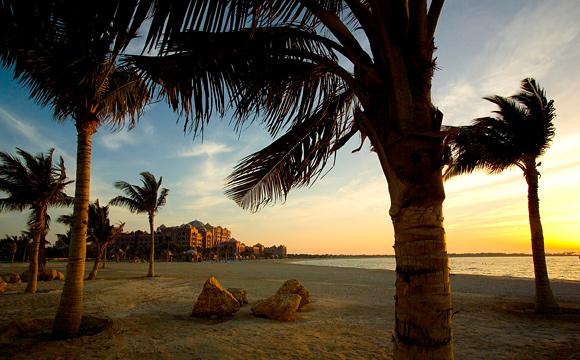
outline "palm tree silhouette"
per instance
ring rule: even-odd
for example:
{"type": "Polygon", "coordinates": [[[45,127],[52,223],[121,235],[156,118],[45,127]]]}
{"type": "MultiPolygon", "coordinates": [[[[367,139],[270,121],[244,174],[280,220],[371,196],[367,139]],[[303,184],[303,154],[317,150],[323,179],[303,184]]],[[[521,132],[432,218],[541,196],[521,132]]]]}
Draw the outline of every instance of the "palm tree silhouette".
{"type": "MultiPolygon", "coordinates": [[[[431,101],[431,81],[435,67],[434,54],[434,33],[444,0],[416,0],[348,1],[336,0],[235,1],[196,0],[192,1],[164,0],[155,2],[148,39],[150,43],[161,42],[160,57],[132,57],[128,59],[143,71],[175,110],[181,110],[190,116],[185,125],[195,132],[201,132],[213,114],[231,117],[236,128],[241,131],[249,121],[259,120],[275,139],[272,144],[242,160],[228,179],[226,194],[244,208],[255,211],[270,203],[285,199],[291,189],[309,185],[321,176],[338,151],[358,134],[364,143],[368,139],[387,180],[390,197],[389,213],[395,230],[395,250],[397,265],[394,344],[394,358],[419,358],[424,354],[436,354],[441,359],[453,359],[450,285],[442,206],[445,197],[441,172],[443,161],[445,135],[441,130],[442,115],[431,101]]],[[[139,3],[149,6],[153,1],[139,3]]]]}
{"type": "Polygon", "coordinates": [[[73,199],[64,192],[66,186],[74,182],[67,179],[64,161],[61,156],[59,164],[53,164],[53,155],[54,149],[50,150],[47,155],[41,154],[34,156],[21,149],[17,149],[17,153],[24,161],[13,155],[0,151],[0,159],[2,163],[0,167],[0,191],[6,193],[8,197],[0,199],[0,210],[19,211],[30,208],[31,212],[28,222],[29,232],[32,241],[27,286],[24,292],[35,293],[37,289],[37,280],[39,265],[39,249],[48,229],[48,218],[47,211],[49,207],[60,207],[72,205],[73,199]]]}
{"type": "Polygon", "coordinates": [[[99,265],[103,255],[106,257],[106,250],[108,245],[114,243],[118,234],[123,231],[124,223],[119,224],[119,226],[110,225],[109,214],[109,205],[101,206],[98,199],[93,203],[89,205],[88,238],[92,241],[96,251],[95,259],[93,268],[89,274],[86,280],[94,280],[97,274],[99,265]]]}
{"type": "Polygon", "coordinates": [[[77,130],[77,157],[72,236],[64,288],[55,319],[53,334],[62,337],[70,337],[78,333],[82,316],[82,300],[86,250],[86,242],[90,181],[91,138],[100,126],[107,124],[113,128],[121,128],[128,117],[132,127],[149,101],[149,93],[142,79],[130,67],[118,64],[119,55],[132,38],[126,35],[135,9],[135,3],[131,1],[80,2],[73,0],[52,1],[40,0],[4,0],[0,6],[0,63],[5,67],[13,69],[15,78],[30,90],[31,97],[41,106],[51,106],[55,120],[62,122],[72,118],[77,130]]]}
{"type": "Polygon", "coordinates": [[[540,174],[538,168],[541,164],[538,160],[550,148],[555,132],[553,121],[555,114],[554,101],[546,98],[545,92],[533,78],[526,78],[521,83],[521,92],[507,98],[497,95],[483,98],[497,105],[499,109],[495,111],[496,117],[487,117],[474,120],[472,125],[451,129],[453,136],[452,146],[453,152],[453,161],[446,171],[446,178],[473,172],[478,169],[486,170],[493,175],[515,166],[522,170],[528,186],[528,206],[533,260],[535,275],[535,311],[539,313],[559,312],[559,306],[553,294],[549,280],[545,258],[544,239],[540,216],[538,190],[540,174]]]}
{"type": "Polygon", "coordinates": [[[116,206],[120,206],[127,207],[131,212],[138,213],[147,213],[148,215],[151,240],[150,251],[149,268],[147,276],[154,277],[154,239],[155,235],[154,228],[154,218],[156,214],[165,204],[169,190],[165,188],[161,188],[162,178],[160,176],[158,182],[150,172],[141,172],[141,178],[142,186],[132,185],[123,181],[118,181],[114,183],[114,187],[124,192],[126,196],[118,196],[110,200],[109,204],[116,206]]]}

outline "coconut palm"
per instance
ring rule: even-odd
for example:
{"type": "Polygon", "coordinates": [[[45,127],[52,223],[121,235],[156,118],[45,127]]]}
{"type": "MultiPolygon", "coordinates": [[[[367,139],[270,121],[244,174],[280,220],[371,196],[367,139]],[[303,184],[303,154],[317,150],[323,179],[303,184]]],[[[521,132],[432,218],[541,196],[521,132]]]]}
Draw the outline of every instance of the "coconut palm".
{"type": "Polygon", "coordinates": [[[137,1],[118,1],[110,0],[81,2],[74,0],[1,0],[0,5],[0,65],[13,69],[15,78],[30,90],[31,97],[41,106],[51,106],[56,120],[63,122],[72,118],[77,130],[77,154],[74,220],[65,284],[55,319],[54,334],[62,337],[75,336],[78,332],[82,315],[82,302],[90,180],[91,137],[101,125],[107,124],[114,128],[121,128],[128,118],[132,127],[150,98],[144,83],[130,67],[120,65],[117,60],[121,52],[131,39],[127,34],[137,1]]]}
{"type": "Polygon", "coordinates": [[[132,185],[123,181],[118,181],[114,183],[114,187],[124,192],[126,196],[117,196],[108,203],[115,206],[120,206],[127,207],[131,212],[138,213],[147,213],[148,215],[151,240],[150,251],[149,268],[147,276],[154,277],[154,218],[156,214],[165,204],[169,190],[165,188],[161,188],[162,177],[159,177],[159,181],[156,180],[154,175],[148,172],[141,172],[141,178],[142,186],[132,185]]]}
{"type": "Polygon", "coordinates": [[[109,206],[100,206],[98,199],[94,203],[89,205],[88,236],[88,240],[92,241],[96,251],[95,259],[93,268],[89,274],[87,280],[94,280],[97,274],[99,265],[103,255],[106,257],[106,250],[107,246],[114,243],[118,234],[122,232],[125,223],[122,223],[118,226],[110,225],[110,221],[108,217],[109,213],[109,206]]]}
{"type": "Polygon", "coordinates": [[[285,199],[291,189],[312,184],[324,171],[325,166],[347,142],[358,134],[363,142],[368,139],[378,159],[388,183],[391,205],[389,212],[394,226],[397,267],[396,320],[394,336],[394,358],[452,358],[451,298],[442,210],[444,194],[441,170],[444,147],[441,129],[442,115],[431,102],[431,81],[434,69],[434,32],[444,0],[383,0],[379,1],[333,0],[232,1],[201,0],[183,1],[172,0],[156,1],[141,1],[154,4],[150,31],[147,38],[152,42],[161,41],[160,57],[134,57],[127,60],[138,65],[173,107],[191,115],[185,125],[199,132],[214,113],[231,116],[236,129],[243,129],[246,122],[259,119],[275,139],[272,144],[242,160],[228,179],[226,194],[244,208],[257,211],[264,205],[285,199]]]}
{"type": "Polygon", "coordinates": [[[73,182],[67,179],[64,161],[61,156],[59,163],[53,165],[53,148],[46,155],[41,153],[35,156],[21,149],[17,149],[17,154],[22,158],[0,151],[0,191],[6,193],[8,197],[0,199],[0,211],[22,211],[26,209],[32,210],[28,221],[29,233],[32,240],[28,278],[28,282],[25,292],[35,293],[37,289],[37,280],[39,265],[39,249],[48,229],[48,218],[47,211],[49,207],[60,207],[72,205],[73,199],[64,192],[65,187],[73,182]]]}
{"type": "Polygon", "coordinates": [[[453,155],[453,162],[446,172],[446,177],[467,174],[479,169],[487,170],[490,174],[497,174],[509,168],[518,167],[523,171],[528,187],[528,205],[533,261],[535,273],[535,310],[540,313],[559,312],[559,307],[551,289],[545,260],[544,239],[540,216],[538,190],[540,174],[538,168],[541,164],[538,159],[550,148],[555,132],[553,121],[555,114],[554,102],[546,98],[545,92],[533,78],[526,78],[521,83],[521,91],[508,98],[496,95],[483,98],[497,105],[499,109],[495,111],[496,117],[487,117],[474,120],[472,125],[451,129],[454,139],[452,143],[453,155]]]}

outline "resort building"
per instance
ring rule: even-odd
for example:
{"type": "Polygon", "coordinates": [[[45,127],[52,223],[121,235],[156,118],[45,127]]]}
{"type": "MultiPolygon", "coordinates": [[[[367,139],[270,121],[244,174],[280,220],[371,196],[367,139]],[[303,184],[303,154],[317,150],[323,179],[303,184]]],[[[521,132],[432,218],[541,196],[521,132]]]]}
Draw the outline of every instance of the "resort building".
{"type": "Polygon", "coordinates": [[[287,255],[287,248],[283,245],[278,246],[266,247],[264,251],[267,258],[270,254],[270,256],[278,258],[285,258],[287,255]]]}
{"type": "MultiPolygon", "coordinates": [[[[287,256],[287,250],[284,245],[269,247],[267,248],[263,245],[259,243],[252,246],[248,246],[231,237],[231,231],[220,226],[214,227],[208,223],[204,223],[198,220],[193,221],[179,226],[168,227],[164,225],[159,226],[154,234],[155,242],[156,247],[168,243],[172,243],[184,249],[179,251],[191,251],[193,259],[195,250],[195,257],[199,258],[201,255],[201,249],[210,249],[216,246],[220,249],[224,250],[228,259],[249,258],[256,258],[273,257],[282,258],[287,256]]],[[[149,249],[151,240],[150,234],[144,231],[139,230],[134,232],[126,232],[118,235],[113,247],[121,249],[126,248],[142,251],[149,249]]]]}

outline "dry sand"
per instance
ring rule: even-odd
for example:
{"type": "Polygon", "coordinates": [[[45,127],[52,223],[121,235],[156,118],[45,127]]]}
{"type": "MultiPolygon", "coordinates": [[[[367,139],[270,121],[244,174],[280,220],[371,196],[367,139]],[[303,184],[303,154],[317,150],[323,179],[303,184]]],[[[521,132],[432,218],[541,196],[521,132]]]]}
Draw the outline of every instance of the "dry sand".
{"type": "MultiPolygon", "coordinates": [[[[25,284],[9,284],[8,290],[0,296],[0,358],[23,359],[315,359],[391,359],[391,336],[394,325],[394,291],[395,277],[393,271],[322,267],[291,264],[287,259],[222,263],[155,263],[156,278],[145,278],[148,264],[109,263],[106,269],[99,269],[97,280],[85,282],[84,313],[111,320],[107,329],[95,335],[60,341],[43,341],[14,335],[13,320],[54,318],[63,285],[62,281],[39,283],[37,294],[24,294],[25,284]],[[241,287],[247,290],[250,304],[243,307],[233,317],[220,320],[197,319],[189,316],[196,299],[209,276],[215,276],[223,287],[241,287]],[[273,295],[286,279],[298,279],[312,294],[313,302],[297,313],[294,321],[285,323],[253,316],[249,309],[255,301],[273,295]]],[[[455,356],[457,360],[544,359],[580,359],[580,282],[553,281],[553,288],[562,305],[572,310],[562,315],[540,316],[525,311],[533,302],[534,280],[462,275],[451,275],[453,297],[455,356]]],[[[0,273],[25,271],[26,264],[0,264],[0,273]]],[[[49,263],[49,267],[65,272],[65,263],[49,263]]]]}

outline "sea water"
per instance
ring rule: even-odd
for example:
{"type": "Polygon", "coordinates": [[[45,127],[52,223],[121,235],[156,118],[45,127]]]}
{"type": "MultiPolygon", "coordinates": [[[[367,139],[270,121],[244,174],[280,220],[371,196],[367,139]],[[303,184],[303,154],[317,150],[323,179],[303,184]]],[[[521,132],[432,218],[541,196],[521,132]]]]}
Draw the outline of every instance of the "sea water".
{"type": "MultiPolygon", "coordinates": [[[[533,260],[531,256],[450,256],[449,260],[450,274],[467,274],[510,277],[525,278],[534,278],[533,260]]],[[[344,258],[306,260],[297,261],[296,264],[373,269],[378,269],[395,270],[395,258],[392,256],[384,257],[344,258]]],[[[577,256],[547,256],[546,261],[550,279],[556,279],[580,281],[580,258],[577,256]]]]}

